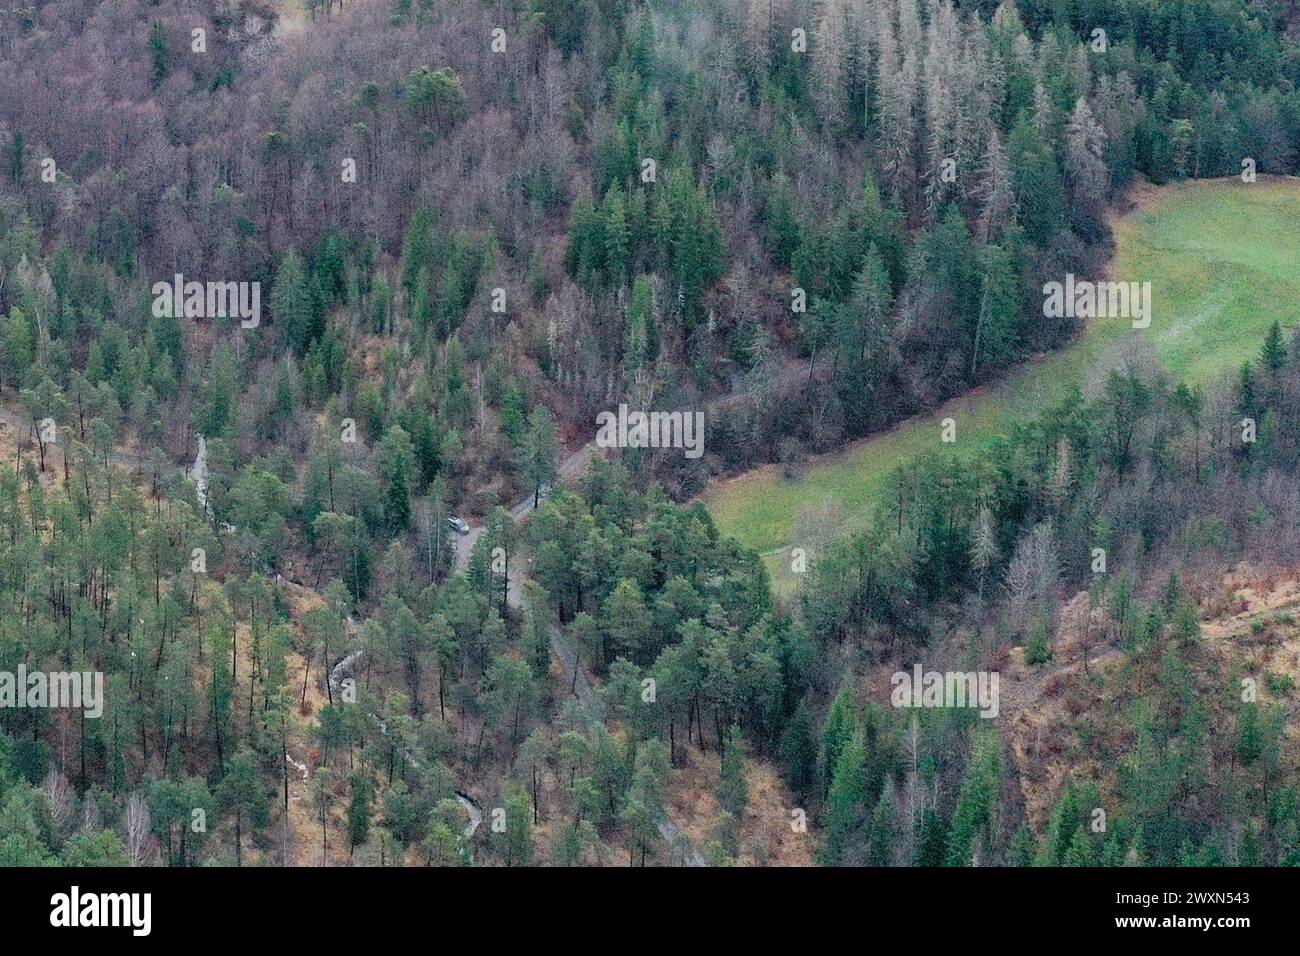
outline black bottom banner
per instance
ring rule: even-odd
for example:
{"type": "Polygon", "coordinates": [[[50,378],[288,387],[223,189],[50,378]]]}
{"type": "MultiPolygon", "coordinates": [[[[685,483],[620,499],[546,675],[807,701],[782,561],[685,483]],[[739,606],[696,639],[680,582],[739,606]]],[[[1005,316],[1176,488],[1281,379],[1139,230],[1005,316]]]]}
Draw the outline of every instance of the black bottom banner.
{"type": "Polygon", "coordinates": [[[1293,924],[1294,874],[1286,870],[1200,869],[962,869],[958,870],[810,869],[692,870],[664,869],[581,870],[499,869],[200,869],[53,869],[0,871],[0,907],[5,941],[12,944],[32,936],[78,936],[78,943],[113,939],[116,945],[195,942],[219,933],[224,941],[344,944],[374,942],[378,933],[419,932],[412,918],[440,934],[470,929],[494,941],[528,942],[567,921],[636,925],[652,935],[668,923],[702,923],[697,932],[733,944],[739,936],[774,932],[842,933],[847,918],[864,941],[879,932],[915,931],[918,920],[950,928],[1000,925],[1021,932],[1042,929],[1067,938],[1203,936],[1220,940],[1262,929],[1276,932],[1293,924]]]}

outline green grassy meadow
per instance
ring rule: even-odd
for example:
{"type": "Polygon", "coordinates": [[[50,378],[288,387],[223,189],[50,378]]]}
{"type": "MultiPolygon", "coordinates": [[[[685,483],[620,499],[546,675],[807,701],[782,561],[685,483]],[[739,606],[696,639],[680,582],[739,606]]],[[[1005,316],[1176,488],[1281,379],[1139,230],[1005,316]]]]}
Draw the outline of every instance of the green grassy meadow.
{"type": "Polygon", "coordinates": [[[1137,208],[1114,223],[1116,250],[1108,277],[1116,281],[1151,281],[1153,313],[1150,328],[1134,331],[1128,319],[1096,319],[1069,347],[1015,369],[1000,381],[953,400],[941,408],[809,463],[799,479],[785,479],[777,467],[768,465],[710,487],[703,497],[721,531],[762,552],[778,593],[789,593],[795,583],[784,554],[801,508],[831,499],[844,510],[849,528],[863,521],[895,468],[928,451],[964,455],[1005,433],[1009,422],[1030,420],[1070,386],[1084,386],[1090,371],[1109,364],[1108,357],[1135,347],[1153,352],[1176,379],[1200,384],[1256,355],[1265,332],[1275,319],[1286,329],[1300,320],[1300,179],[1263,178],[1249,185],[1234,179],[1194,182],[1154,190],[1137,208]],[[950,416],[957,422],[957,443],[940,443],[941,420],[950,416]]]}

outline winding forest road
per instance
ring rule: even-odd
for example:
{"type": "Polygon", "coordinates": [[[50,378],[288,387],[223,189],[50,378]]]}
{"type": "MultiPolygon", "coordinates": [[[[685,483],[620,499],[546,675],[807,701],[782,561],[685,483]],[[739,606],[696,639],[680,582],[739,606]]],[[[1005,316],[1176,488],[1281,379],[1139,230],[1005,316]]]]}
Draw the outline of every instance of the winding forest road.
{"type": "MultiPolygon", "coordinates": [[[[462,833],[466,839],[471,839],[482,822],[482,812],[478,804],[463,791],[455,790],[455,797],[467,814],[468,821],[462,833]]],[[[333,689],[340,690],[343,677],[348,674],[365,652],[357,649],[339,661],[331,670],[328,679],[333,689]]],[[[420,760],[404,748],[399,748],[399,752],[407,763],[418,771],[423,771],[424,767],[420,760]]],[[[367,711],[367,715],[378,728],[382,736],[387,736],[387,726],[377,714],[367,711]]],[[[307,769],[302,767],[304,783],[308,780],[307,769]]],[[[295,767],[299,765],[291,761],[295,767]]]]}
{"type": "MultiPolygon", "coordinates": [[[[564,683],[572,689],[572,696],[576,698],[588,719],[595,721],[602,719],[600,706],[587,675],[581,666],[578,652],[560,625],[552,620],[547,623],[550,644],[553,652],[560,663],[564,683]]],[[[680,852],[683,865],[691,867],[703,867],[707,865],[703,857],[693,846],[677,824],[666,815],[658,824],[658,831],[671,850],[680,852]]],[[[517,588],[508,585],[507,591],[508,599],[512,606],[518,607],[522,601],[517,588]]]]}
{"type": "MultiPolygon", "coordinates": [[[[579,653],[558,623],[548,620],[548,632],[551,649],[561,664],[563,679],[589,719],[601,720],[601,708],[590,681],[581,664],[579,653]]],[[[669,817],[658,823],[658,832],[672,850],[680,851],[682,863],[690,867],[705,867],[707,863],[678,825],[669,817]]],[[[564,458],[557,468],[557,480],[571,482],[584,474],[594,457],[603,453],[592,440],[564,458]]],[[[783,389],[811,376],[811,364],[806,360],[799,359],[788,363],[770,380],[768,388],[783,389]]],[[[482,524],[470,527],[469,532],[455,539],[455,568],[462,573],[468,570],[473,548],[485,530],[482,524]]],[[[751,385],[709,401],[705,406],[710,414],[723,411],[755,395],[758,387],[751,385]]],[[[528,518],[535,508],[535,496],[529,495],[508,509],[516,524],[528,518]]],[[[507,602],[512,607],[523,611],[522,589],[517,579],[507,581],[507,602]]]]}
{"type": "MultiPolygon", "coordinates": [[[[582,667],[578,650],[560,625],[549,617],[549,608],[546,608],[547,628],[550,647],[561,666],[563,684],[578,702],[585,716],[592,721],[602,720],[602,708],[588,676],[582,667]]],[[[658,825],[660,835],[671,849],[680,852],[683,865],[693,867],[702,867],[707,865],[703,857],[691,844],[678,825],[666,816],[658,825]]],[[[524,610],[525,597],[521,585],[522,575],[516,574],[507,580],[507,603],[517,610],[524,610]]],[[[532,497],[526,501],[527,508],[522,508],[522,504],[511,510],[517,521],[532,511],[532,497]]]]}

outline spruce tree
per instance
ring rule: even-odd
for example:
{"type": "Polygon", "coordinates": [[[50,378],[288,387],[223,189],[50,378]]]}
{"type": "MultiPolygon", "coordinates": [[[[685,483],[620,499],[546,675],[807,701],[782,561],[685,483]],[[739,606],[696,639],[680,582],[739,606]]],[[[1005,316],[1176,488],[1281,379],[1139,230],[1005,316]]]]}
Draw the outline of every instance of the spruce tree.
{"type": "Polygon", "coordinates": [[[867,755],[863,728],[859,726],[839,751],[826,804],[826,820],[821,851],[821,860],[824,865],[839,865],[854,846],[855,837],[863,822],[868,794],[867,755]]]}
{"type": "Polygon", "coordinates": [[[1270,327],[1260,351],[1260,362],[1269,371],[1272,376],[1276,376],[1285,365],[1287,360],[1287,349],[1282,339],[1279,321],[1275,320],[1270,327]]]}

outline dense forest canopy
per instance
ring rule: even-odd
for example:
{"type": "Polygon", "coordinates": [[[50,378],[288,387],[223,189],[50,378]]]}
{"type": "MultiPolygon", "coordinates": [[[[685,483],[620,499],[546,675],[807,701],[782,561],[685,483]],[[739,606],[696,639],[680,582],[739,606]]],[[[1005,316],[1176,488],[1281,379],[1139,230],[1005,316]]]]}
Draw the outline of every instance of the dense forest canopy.
{"type": "Polygon", "coordinates": [[[0,864],[409,863],[1203,864],[1300,862],[1300,791],[1284,734],[1291,677],[1259,655],[1235,657],[1202,635],[1207,576],[1245,560],[1293,567],[1300,554],[1300,353],[1279,325],[1232,379],[1192,388],[1136,353],[960,465],[934,456],[905,464],[861,532],[826,514],[807,582],[789,602],[774,597],[760,556],[719,533],[697,495],[711,476],[829,451],[982,385],[1076,335],[1079,320],[1044,316],[1044,282],[1102,274],[1112,249],[1111,216],[1132,190],[1196,179],[1294,174],[1300,150],[1300,46],[1293,6],[1280,0],[706,0],[380,0],[216,3],[58,0],[0,11],[0,648],[0,668],[103,673],[104,713],[0,707],[0,864]],[[966,710],[891,710],[888,674],[917,660],[1034,674],[1071,717],[1037,736],[966,710]],[[657,448],[588,455],[596,413],[619,405],[707,412],[706,456],[697,460],[657,448]],[[260,322],[154,307],[154,284],[174,279],[260,289],[260,322]],[[1061,751],[1076,755],[1073,774],[1044,770],[1061,751]],[[1239,700],[1240,678],[1260,678],[1260,699],[1239,700]],[[759,800],[783,831],[756,823],[759,800]]]}

